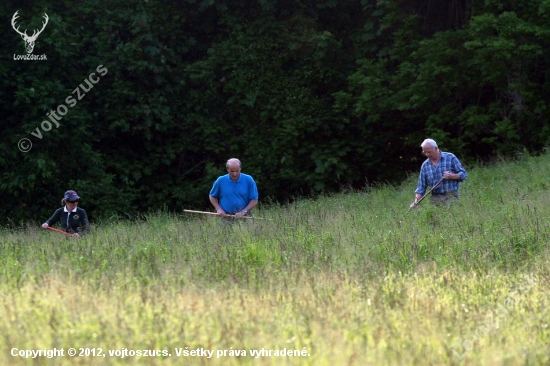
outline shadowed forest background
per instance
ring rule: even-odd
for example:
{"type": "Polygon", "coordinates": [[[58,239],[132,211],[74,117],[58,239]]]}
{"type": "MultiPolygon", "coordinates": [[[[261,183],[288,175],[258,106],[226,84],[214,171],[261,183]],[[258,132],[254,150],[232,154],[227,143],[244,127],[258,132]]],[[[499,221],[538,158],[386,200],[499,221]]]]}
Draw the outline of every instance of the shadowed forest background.
{"type": "Polygon", "coordinates": [[[298,196],[339,191],[342,186],[358,188],[377,182],[398,182],[421,166],[420,144],[426,136],[435,139],[443,150],[453,152],[465,163],[521,153],[536,154],[544,150],[549,139],[550,0],[480,1],[453,0],[437,1],[355,0],[265,1],[216,0],[26,1],[0,2],[0,99],[2,103],[0,145],[0,225],[14,225],[23,220],[43,221],[50,216],[67,188],[77,190],[92,220],[117,214],[129,217],[148,210],[209,207],[207,194],[215,178],[225,173],[224,164],[229,157],[239,157],[243,163],[243,171],[256,179],[262,202],[285,201],[298,196]],[[59,122],[59,127],[43,133],[41,140],[31,135],[73,92],[100,64],[109,70],[59,122]],[[16,61],[13,56],[26,54],[21,37],[12,29],[11,18],[18,10],[21,30],[39,29],[46,12],[50,21],[37,39],[33,55],[47,55],[47,61],[16,61]],[[18,140],[30,138],[33,150],[23,154],[18,148],[18,140]]]}

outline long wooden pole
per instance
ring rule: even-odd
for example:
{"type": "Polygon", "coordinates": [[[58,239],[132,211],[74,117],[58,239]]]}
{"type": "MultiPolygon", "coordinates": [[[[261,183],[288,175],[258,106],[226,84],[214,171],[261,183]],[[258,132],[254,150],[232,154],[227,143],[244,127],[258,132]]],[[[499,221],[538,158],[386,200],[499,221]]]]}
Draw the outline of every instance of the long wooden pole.
{"type": "MultiPolygon", "coordinates": [[[[218,214],[214,212],[198,211],[194,210],[190,210],[184,209],[184,212],[193,213],[210,215],[214,215],[219,216],[218,214]]],[[[235,215],[226,215],[225,217],[243,218],[250,219],[256,219],[265,220],[264,218],[260,218],[251,216],[244,216],[244,215],[239,217],[235,215]]]]}
{"type": "Polygon", "coordinates": [[[409,210],[406,212],[409,212],[412,208],[416,208],[424,198],[428,196],[432,191],[435,188],[445,179],[443,178],[441,178],[424,196],[422,196],[420,200],[413,206],[409,207],[409,210]]]}

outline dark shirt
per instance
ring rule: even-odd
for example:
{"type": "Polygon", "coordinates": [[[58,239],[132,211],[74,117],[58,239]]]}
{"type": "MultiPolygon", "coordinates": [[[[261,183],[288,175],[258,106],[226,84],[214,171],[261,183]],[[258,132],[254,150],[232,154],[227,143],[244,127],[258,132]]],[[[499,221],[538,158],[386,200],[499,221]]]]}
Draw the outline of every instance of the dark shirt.
{"type": "Polygon", "coordinates": [[[50,219],[45,222],[50,226],[54,225],[55,223],[60,222],[62,229],[66,232],[83,234],[87,233],[89,229],[89,225],[87,215],[84,209],[77,207],[75,212],[66,212],[64,207],[60,207],[62,208],[57,209],[50,219]]]}

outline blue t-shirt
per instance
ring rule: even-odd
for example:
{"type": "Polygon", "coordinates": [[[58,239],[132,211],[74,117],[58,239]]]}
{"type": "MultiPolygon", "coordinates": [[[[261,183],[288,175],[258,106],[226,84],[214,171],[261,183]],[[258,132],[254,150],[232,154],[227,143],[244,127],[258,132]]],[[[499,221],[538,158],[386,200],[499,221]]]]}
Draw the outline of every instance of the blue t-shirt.
{"type": "Polygon", "coordinates": [[[229,214],[233,214],[241,211],[248,205],[251,200],[258,200],[258,192],[256,184],[253,178],[249,175],[242,173],[236,181],[231,180],[229,174],[219,177],[215,182],[209,194],[211,196],[218,199],[219,204],[224,211],[229,214]]]}

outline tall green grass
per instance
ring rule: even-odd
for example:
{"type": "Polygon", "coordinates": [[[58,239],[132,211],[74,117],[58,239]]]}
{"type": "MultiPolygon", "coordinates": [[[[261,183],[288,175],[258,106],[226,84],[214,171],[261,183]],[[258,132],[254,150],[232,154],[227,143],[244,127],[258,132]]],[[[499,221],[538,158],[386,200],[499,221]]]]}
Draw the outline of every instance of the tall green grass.
{"type": "Polygon", "coordinates": [[[39,364],[79,363],[110,364],[311,364],[389,364],[486,364],[509,365],[550,363],[548,319],[548,276],[550,224],[549,155],[470,169],[468,180],[461,185],[461,201],[448,207],[433,207],[427,198],[418,209],[407,212],[417,182],[414,177],[399,187],[383,186],[362,191],[297,201],[288,207],[270,206],[256,210],[255,215],[264,219],[224,228],[216,217],[152,213],[139,220],[96,223],[91,234],[78,241],[34,227],[1,232],[0,269],[0,314],[4,319],[0,355],[4,362],[26,364],[23,359],[10,356],[11,348],[76,347],[75,342],[88,347],[141,349],[155,347],[171,349],[184,346],[217,349],[306,348],[310,356],[295,358],[259,357],[225,357],[214,359],[166,357],[152,358],[70,358],[34,360],[39,364]],[[505,318],[505,325],[483,336],[461,361],[456,355],[467,335],[474,332],[485,315],[515,287],[526,273],[539,280],[505,318]]]}

